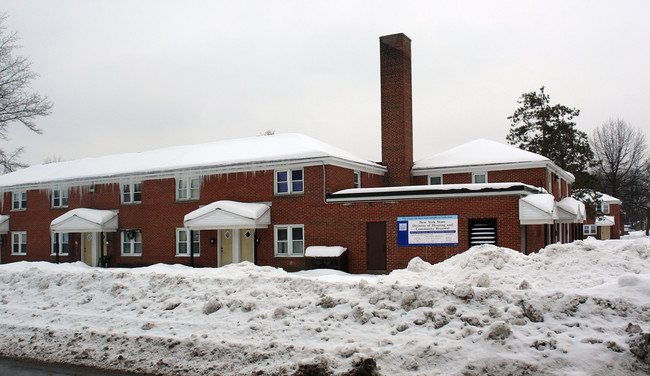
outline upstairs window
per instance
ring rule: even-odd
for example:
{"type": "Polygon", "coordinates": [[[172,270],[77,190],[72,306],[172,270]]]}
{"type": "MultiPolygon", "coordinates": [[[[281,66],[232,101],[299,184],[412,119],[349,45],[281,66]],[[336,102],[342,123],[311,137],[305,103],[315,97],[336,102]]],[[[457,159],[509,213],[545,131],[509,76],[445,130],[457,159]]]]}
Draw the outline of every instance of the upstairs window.
{"type": "Polygon", "coordinates": [[[189,256],[191,248],[195,257],[200,255],[200,231],[193,231],[193,237],[190,242],[191,232],[192,231],[184,228],[176,228],[176,256],[189,256]]]}
{"type": "Polygon", "coordinates": [[[275,256],[302,256],[304,253],[304,225],[279,225],[275,227],[275,256]]]}
{"type": "Polygon", "coordinates": [[[27,201],[27,192],[25,191],[17,191],[12,193],[12,210],[24,210],[26,209],[27,201]]]}
{"type": "Polygon", "coordinates": [[[66,189],[55,189],[53,190],[52,191],[52,208],[63,208],[68,207],[68,190],[66,189]]]}
{"type": "Polygon", "coordinates": [[[122,203],[124,204],[141,203],[142,187],[142,183],[133,183],[129,184],[122,184],[122,203]]]}
{"type": "Polygon", "coordinates": [[[441,185],[443,184],[442,175],[434,175],[429,177],[429,184],[432,185],[441,185]]]}
{"type": "Polygon", "coordinates": [[[142,235],[141,231],[137,230],[125,230],[121,232],[122,256],[142,256],[142,235]]]}
{"type": "Polygon", "coordinates": [[[290,170],[276,171],[275,176],[275,194],[287,194],[304,193],[304,186],[303,169],[296,169],[294,170],[290,170]]]}
{"type": "Polygon", "coordinates": [[[477,184],[483,184],[488,182],[487,177],[487,173],[485,172],[478,172],[472,174],[472,183],[477,184]]]}
{"type": "Polygon", "coordinates": [[[592,224],[587,224],[583,225],[583,231],[584,235],[597,235],[597,229],[596,225],[592,224]]]}
{"type": "Polygon", "coordinates": [[[200,181],[198,177],[193,177],[191,178],[181,178],[177,179],[176,188],[176,199],[180,201],[191,200],[198,200],[200,192],[200,181]]]}
{"type": "Polygon", "coordinates": [[[26,232],[12,232],[12,248],[11,255],[26,255],[26,232]]]}
{"type": "Polygon", "coordinates": [[[54,255],[58,252],[59,255],[64,255],[64,256],[69,254],[69,233],[52,233],[52,245],[51,254],[54,255]]]}
{"type": "Polygon", "coordinates": [[[601,208],[600,208],[602,213],[605,214],[609,214],[610,212],[610,205],[609,203],[601,202],[601,208]]]}
{"type": "Polygon", "coordinates": [[[354,171],[354,188],[361,188],[361,175],[360,171],[354,171]]]}

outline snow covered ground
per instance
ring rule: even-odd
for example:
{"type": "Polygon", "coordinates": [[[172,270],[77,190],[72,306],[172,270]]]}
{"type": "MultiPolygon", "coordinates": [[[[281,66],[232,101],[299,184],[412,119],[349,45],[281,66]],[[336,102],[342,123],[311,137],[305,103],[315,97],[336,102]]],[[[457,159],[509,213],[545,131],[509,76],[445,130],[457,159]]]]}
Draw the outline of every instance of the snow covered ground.
{"type": "Polygon", "coordinates": [[[258,375],[310,374],[321,369],[333,374],[354,374],[354,370],[372,370],[375,362],[380,375],[647,375],[650,371],[650,354],[644,360],[629,349],[644,357],[641,332],[650,332],[650,238],[639,238],[615,241],[586,240],[564,245],[552,245],[531,256],[495,246],[480,246],[434,266],[414,258],[406,269],[383,276],[354,275],[324,270],[288,273],[278,269],[243,263],[216,269],[194,269],[177,265],[159,265],[135,269],[95,269],[81,264],[17,263],[0,266],[0,355],[79,364],[166,375],[258,375]]]}

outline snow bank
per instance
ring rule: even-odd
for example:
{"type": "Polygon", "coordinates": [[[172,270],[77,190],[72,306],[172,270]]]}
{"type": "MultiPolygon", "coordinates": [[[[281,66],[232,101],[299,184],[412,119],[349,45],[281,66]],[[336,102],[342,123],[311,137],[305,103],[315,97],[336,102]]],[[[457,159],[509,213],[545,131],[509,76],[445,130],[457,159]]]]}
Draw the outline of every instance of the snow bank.
{"type": "Polygon", "coordinates": [[[650,332],[650,238],[641,238],[627,241],[585,241],[548,247],[529,257],[512,250],[488,245],[476,247],[435,266],[416,258],[405,268],[384,276],[350,275],[334,271],[308,271],[291,274],[271,267],[258,267],[247,262],[216,269],[194,269],[179,265],[159,265],[135,269],[99,269],[80,264],[18,263],[0,266],[0,356],[16,356],[168,375],[225,374],[229,375],[288,374],[314,367],[341,375],[355,367],[378,365],[380,375],[472,375],[495,374],[534,375],[646,375],[650,367],[629,350],[642,354],[642,331],[650,332]]]}

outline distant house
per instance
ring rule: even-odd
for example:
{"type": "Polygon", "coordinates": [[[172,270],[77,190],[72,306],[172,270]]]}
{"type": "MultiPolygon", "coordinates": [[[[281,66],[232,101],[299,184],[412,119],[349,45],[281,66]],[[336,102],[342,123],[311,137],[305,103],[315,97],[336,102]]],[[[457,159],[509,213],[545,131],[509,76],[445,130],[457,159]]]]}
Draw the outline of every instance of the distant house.
{"type": "Polygon", "coordinates": [[[282,134],[247,138],[34,166],[0,177],[0,191],[3,202],[0,219],[0,262],[5,263],[24,260],[62,262],[82,261],[90,265],[123,267],[170,263],[215,267],[242,261],[297,270],[317,265],[305,253],[310,246],[315,255],[331,255],[322,249],[345,250],[346,266],[352,273],[385,272],[404,267],[415,256],[435,264],[476,245],[493,244],[529,253],[555,242],[569,242],[583,237],[584,205],[570,197],[574,177],[544,157],[492,141],[477,140],[419,161],[413,161],[411,94],[410,41],[403,33],[381,37],[382,163],[376,163],[304,135],[282,134]]]}
{"type": "Polygon", "coordinates": [[[601,240],[614,239],[619,239],[622,234],[621,229],[622,231],[620,220],[620,210],[621,200],[606,194],[600,194],[602,195],[596,208],[594,218],[588,218],[583,225],[583,234],[584,238],[589,237],[594,237],[601,240]]]}

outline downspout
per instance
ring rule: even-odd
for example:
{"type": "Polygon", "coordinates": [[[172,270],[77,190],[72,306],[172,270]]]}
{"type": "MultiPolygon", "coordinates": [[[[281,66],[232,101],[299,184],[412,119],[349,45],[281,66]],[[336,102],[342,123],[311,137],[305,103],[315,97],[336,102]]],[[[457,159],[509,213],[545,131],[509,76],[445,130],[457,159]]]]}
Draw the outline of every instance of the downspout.
{"type": "Polygon", "coordinates": [[[189,241],[190,245],[190,266],[193,267],[194,267],[194,257],[193,240],[194,230],[190,230],[189,238],[190,237],[189,241]]]}
{"type": "Polygon", "coordinates": [[[59,247],[60,237],[60,233],[57,232],[56,235],[55,240],[56,238],[55,245],[56,263],[57,264],[59,264],[59,247]]]}

